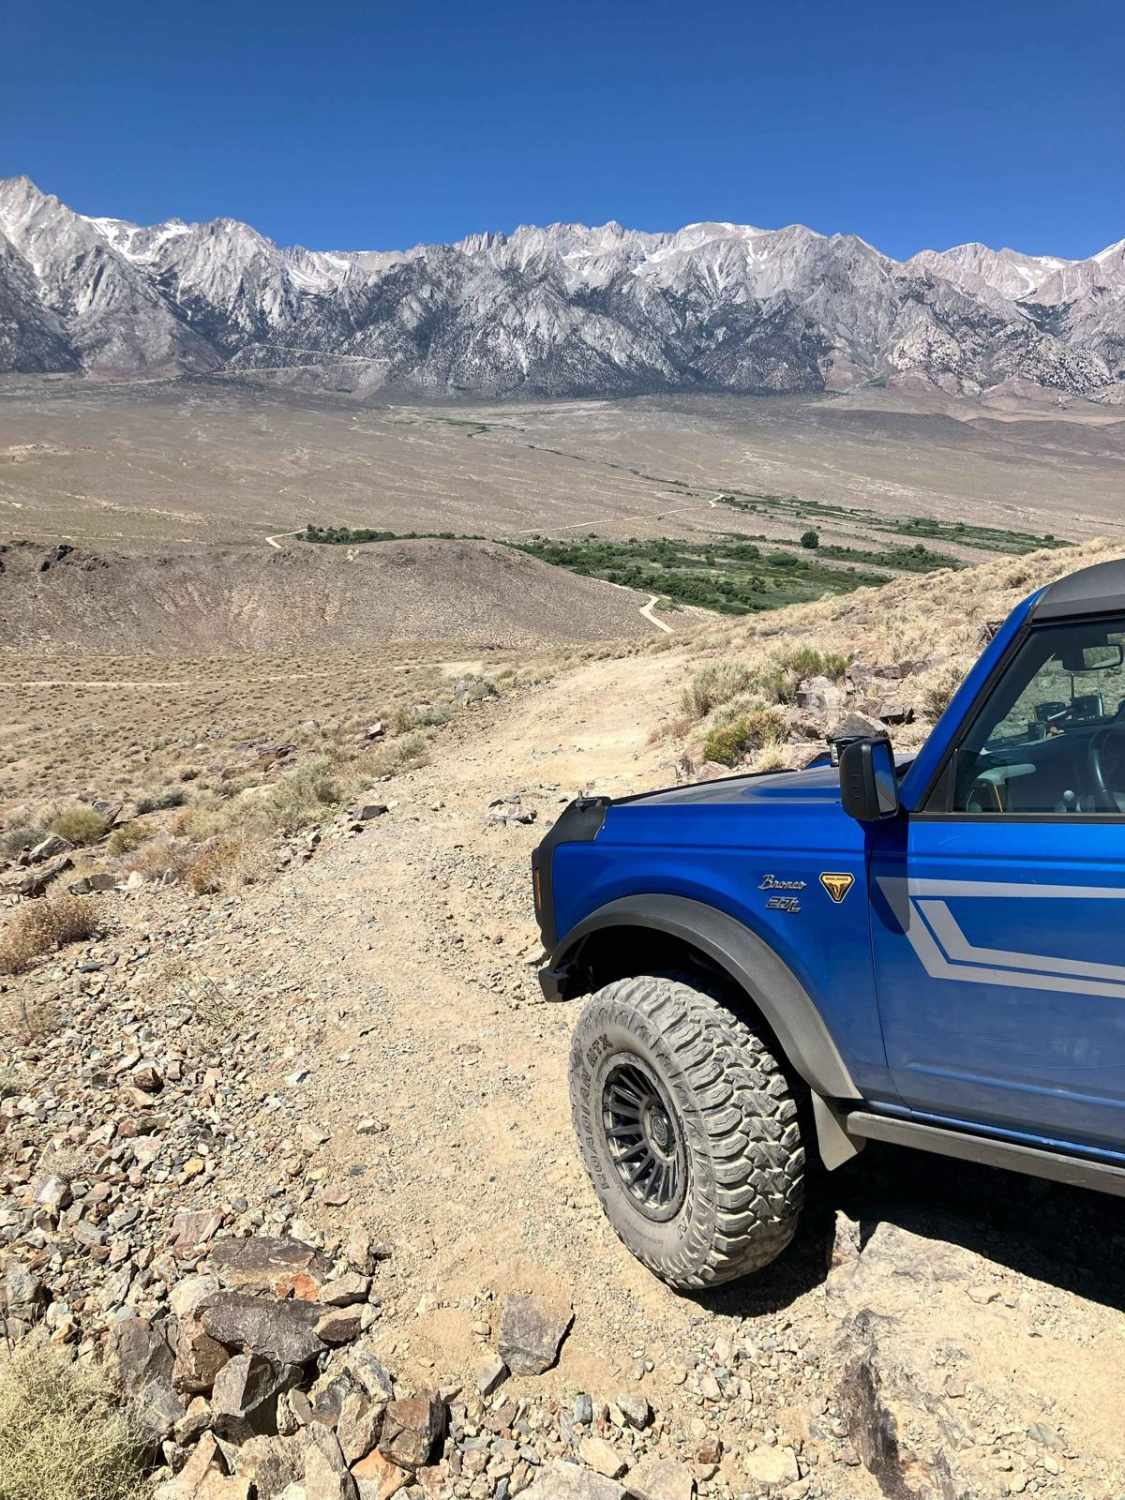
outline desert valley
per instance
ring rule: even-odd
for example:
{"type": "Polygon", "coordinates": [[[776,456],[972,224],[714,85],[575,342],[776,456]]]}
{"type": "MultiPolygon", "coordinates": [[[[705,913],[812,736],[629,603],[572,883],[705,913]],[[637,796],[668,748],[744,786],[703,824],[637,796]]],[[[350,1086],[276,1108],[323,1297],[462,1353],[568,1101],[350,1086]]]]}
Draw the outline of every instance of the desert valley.
{"type": "Polygon", "coordinates": [[[757,1278],[685,1298],[633,1262],[601,1216],[571,1140],[565,1061],[578,1006],[543,1001],[529,875],[530,850],[570,798],[806,764],[843,713],[860,711],[907,752],[919,747],[994,625],[1021,596],[1087,562],[1125,555],[1120,245],[1102,262],[923,260],[892,272],[857,246],[795,235],[770,248],[773,283],[722,303],[740,357],[721,358],[713,305],[656,350],[654,299],[692,296],[761,233],[536,232],[332,266],[262,242],[241,299],[215,309],[244,226],[137,227],[42,205],[15,179],[0,186],[0,309],[17,325],[0,389],[0,1328],[15,1356],[0,1376],[0,1496],[164,1500],[509,1500],[566,1463],[574,1500],[864,1499],[1030,1494],[1108,1499],[1125,1491],[1125,1288],[1115,1199],[880,1147],[822,1182],[793,1247],[757,1278]],[[491,359],[471,359],[436,313],[425,360],[377,308],[459,296],[486,259],[512,318],[544,297],[565,328],[535,366],[479,311],[491,359]],[[895,303],[850,343],[793,292],[815,251],[895,303]],[[615,379],[581,365],[559,286],[587,313],[593,283],[617,329],[615,379]],[[927,358],[958,315],[962,343],[936,372],[927,358]],[[100,313],[76,296],[95,257],[100,313]],[[376,386],[353,371],[377,358],[397,375],[376,386]],[[280,325],[301,359],[266,361],[280,325]],[[44,1415],[39,1446],[17,1437],[31,1410],[44,1415]],[[368,332],[340,333],[362,304],[368,332]]]}

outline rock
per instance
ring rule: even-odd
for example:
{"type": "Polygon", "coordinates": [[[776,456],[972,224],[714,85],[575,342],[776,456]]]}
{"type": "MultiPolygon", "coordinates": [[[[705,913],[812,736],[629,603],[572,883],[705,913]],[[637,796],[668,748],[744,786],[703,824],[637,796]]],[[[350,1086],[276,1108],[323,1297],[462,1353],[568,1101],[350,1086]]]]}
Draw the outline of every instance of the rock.
{"type": "Polygon", "coordinates": [[[322,1286],[331,1280],[331,1263],[314,1247],[299,1240],[255,1236],[246,1238],[229,1238],[216,1241],[211,1249],[209,1259],[213,1272],[225,1288],[244,1292],[268,1294],[278,1298],[295,1298],[309,1302],[318,1301],[322,1286]]]}
{"type": "Polygon", "coordinates": [[[374,801],[365,801],[358,804],[349,810],[349,816],[354,820],[360,822],[370,821],[387,813],[388,809],[386,804],[374,801]]]}
{"type": "Polygon", "coordinates": [[[573,1308],[569,1300],[515,1293],[507,1298],[502,1316],[498,1343],[499,1353],[514,1375],[535,1375],[543,1373],[555,1363],[559,1349],[573,1319],[573,1308]]]}
{"type": "Polygon", "coordinates": [[[706,760],[700,764],[695,774],[697,780],[702,782],[721,779],[732,774],[730,767],[714,761],[706,760]]]}
{"type": "Polygon", "coordinates": [[[52,882],[74,865],[69,854],[63,853],[35,869],[24,871],[13,877],[5,878],[0,884],[3,891],[28,897],[40,896],[52,882]]]}
{"type": "Polygon", "coordinates": [[[216,1376],[230,1358],[229,1351],[207,1333],[196,1314],[201,1305],[219,1292],[218,1279],[210,1275],[200,1275],[182,1280],[169,1295],[169,1303],[178,1320],[178,1333],[172,1379],[176,1389],[184,1393],[204,1394],[210,1391],[216,1376]]]}
{"type": "Polygon", "coordinates": [[[190,1394],[207,1394],[212,1388],[218,1376],[230,1359],[230,1354],[227,1348],[208,1334],[198,1320],[192,1318],[181,1322],[172,1374],[172,1385],[180,1392],[190,1394]]]}
{"type": "Polygon", "coordinates": [[[536,820],[537,814],[535,809],[522,807],[520,795],[514,795],[494,799],[490,802],[485,823],[504,825],[531,824],[536,820]]]}
{"type": "Polygon", "coordinates": [[[352,1271],[362,1276],[369,1277],[373,1271],[377,1261],[371,1236],[367,1231],[358,1228],[351,1231],[346,1241],[344,1251],[345,1258],[352,1271]]]}
{"type": "Polygon", "coordinates": [[[235,1465],[238,1476],[250,1480],[257,1500],[274,1500],[287,1490],[288,1485],[300,1485],[304,1472],[304,1445],[281,1436],[253,1435],[240,1443],[236,1451],[235,1465]]]}
{"type": "Polygon", "coordinates": [[[177,1258],[186,1259],[197,1253],[211,1240],[222,1224],[222,1215],[213,1211],[182,1211],[175,1215],[172,1225],[172,1252],[177,1258]]]}
{"type": "Polygon", "coordinates": [[[325,1283],[322,1287],[318,1299],[322,1305],[338,1308],[366,1301],[370,1288],[370,1278],[365,1275],[347,1275],[325,1283]]]}
{"type": "Polygon", "coordinates": [[[220,1284],[216,1277],[207,1273],[181,1279],[170,1293],[168,1300],[172,1310],[181,1322],[194,1316],[195,1312],[202,1303],[220,1291],[220,1284]]]}
{"type": "Polygon", "coordinates": [[[793,1449],[779,1446],[775,1447],[759,1447],[749,1451],[743,1451],[739,1456],[739,1463],[746,1476],[758,1485],[771,1489],[780,1489],[800,1479],[799,1469],[793,1449]]]}
{"type": "Polygon", "coordinates": [[[367,1311],[365,1306],[332,1307],[324,1312],[315,1325],[315,1334],[326,1344],[333,1346],[351,1342],[358,1337],[363,1330],[364,1318],[367,1311]]]}
{"type": "Polygon", "coordinates": [[[146,1093],[157,1093],[163,1088],[163,1079],[157,1068],[151,1063],[142,1063],[132,1070],[128,1076],[131,1084],[146,1093]]]}
{"type": "Polygon", "coordinates": [[[629,1472],[629,1494],[638,1496],[642,1500],[695,1500],[696,1481],[689,1467],[682,1463],[653,1453],[642,1458],[629,1472]]]}
{"type": "Polygon", "coordinates": [[[316,1303],[259,1299],[239,1292],[222,1292],[204,1302],[198,1310],[199,1320],[208,1334],[229,1349],[262,1355],[280,1365],[302,1365],[323,1351],[326,1346],[313,1330],[323,1311],[316,1303]]]}
{"type": "Polygon", "coordinates": [[[374,741],[383,738],[386,732],[386,727],[384,721],[380,720],[376,720],[365,729],[364,734],[364,738],[369,741],[374,741]]]}
{"type": "Polygon", "coordinates": [[[28,862],[37,863],[55,856],[72,850],[73,845],[64,838],[56,834],[51,834],[32,847],[27,856],[28,862]]]}
{"type": "Polygon", "coordinates": [[[642,1429],[651,1421],[652,1411],[649,1402],[641,1393],[625,1392],[617,1395],[615,1401],[627,1424],[633,1428],[642,1429]]]}
{"type": "Polygon", "coordinates": [[[426,1464],[444,1424],[444,1408],[435,1395],[423,1391],[414,1397],[390,1401],[386,1407],[378,1450],[383,1456],[402,1468],[414,1470],[426,1464]]]}
{"type": "Polygon", "coordinates": [[[295,1381],[294,1367],[283,1368],[257,1354],[241,1354],[229,1359],[215,1378],[211,1401],[213,1427],[217,1433],[239,1443],[254,1434],[276,1431],[276,1408],[278,1395],[295,1381]]]}
{"type": "Polygon", "coordinates": [[[323,1424],[314,1422],[304,1429],[298,1440],[303,1443],[304,1463],[303,1484],[308,1500],[356,1500],[356,1485],[346,1465],[340,1445],[334,1433],[323,1424]]]}
{"type": "Polygon", "coordinates": [[[4,1281],[5,1305],[8,1316],[28,1324],[35,1322],[40,1316],[47,1298],[46,1290],[39,1278],[20,1261],[14,1259],[8,1263],[4,1281]]]}
{"type": "Polygon", "coordinates": [[[114,890],[118,883],[115,875],[107,871],[89,873],[68,884],[67,889],[71,894],[80,895],[85,895],[93,893],[103,893],[114,890]]]}
{"type": "Polygon", "coordinates": [[[172,1386],[173,1353],[163,1325],[154,1325],[139,1317],[127,1317],[117,1324],[115,1331],[115,1347],[122,1388],[131,1399],[143,1435],[153,1445],[170,1437],[186,1414],[185,1404],[172,1386]]]}
{"type": "Polygon", "coordinates": [[[497,1355],[491,1355],[479,1364],[476,1371],[476,1387],[480,1397],[487,1397],[497,1390],[508,1377],[509,1371],[507,1364],[497,1355]]]}
{"type": "Polygon", "coordinates": [[[382,1428],[385,1405],[383,1401],[375,1401],[363,1391],[352,1391],[345,1397],[336,1426],[336,1433],[346,1462],[353,1464],[362,1459],[376,1448],[382,1428]]]}
{"type": "Polygon", "coordinates": [[[359,1500],[387,1500],[411,1481],[412,1475],[396,1465],[377,1451],[369,1454],[353,1467],[352,1476],[355,1482],[359,1500]]]}
{"type": "Polygon", "coordinates": [[[803,681],[796,692],[795,701],[798,707],[822,717],[838,714],[845,700],[845,694],[842,688],[828,677],[821,675],[803,681]]]}
{"type": "Polygon", "coordinates": [[[178,1475],[172,1480],[157,1487],[153,1492],[153,1500],[249,1500],[252,1493],[250,1482],[245,1478],[228,1475],[225,1457],[216,1439],[208,1432],[200,1441],[178,1475]]]}
{"type": "Polygon", "coordinates": [[[175,1441],[185,1447],[197,1441],[210,1427],[211,1411],[210,1404],[203,1396],[196,1396],[188,1403],[185,1415],[176,1425],[173,1434],[175,1441]]]}
{"type": "Polygon", "coordinates": [[[600,1475],[610,1479],[617,1479],[626,1473],[629,1467],[628,1463],[614,1447],[605,1439],[592,1434],[582,1439],[578,1446],[578,1454],[583,1463],[600,1475]]]}
{"type": "Polygon", "coordinates": [[[846,1272],[854,1268],[860,1256],[862,1244],[861,1227],[858,1221],[851,1219],[841,1210],[836,1210],[832,1238],[827,1248],[827,1263],[829,1272],[846,1272]]]}
{"type": "Polygon", "coordinates": [[[573,1407],[573,1421],[579,1425],[587,1425],[593,1421],[593,1405],[591,1396],[585,1393],[581,1393],[575,1396],[573,1407]]]}
{"type": "Polygon", "coordinates": [[[611,1479],[568,1462],[557,1462],[546,1467],[530,1486],[522,1491],[522,1500],[623,1500],[627,1493],[625,1488],[611,1479]]]}
{"type": "Polygon", "coordinates": [[[361,1348],[349,1351],[347,1367],[370,1397],[376,1401],[388,1401],[394,1399],[394,1383],[391,1375],[380,1361],[370,1350],[361,1348]]]}

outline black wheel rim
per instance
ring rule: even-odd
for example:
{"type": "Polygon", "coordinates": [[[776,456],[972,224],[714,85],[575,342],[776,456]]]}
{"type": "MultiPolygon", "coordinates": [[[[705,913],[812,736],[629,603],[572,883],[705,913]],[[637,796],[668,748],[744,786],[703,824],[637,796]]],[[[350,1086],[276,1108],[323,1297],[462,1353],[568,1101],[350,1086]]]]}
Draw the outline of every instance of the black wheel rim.
{"type": "Polygon", "coordinates": [[[683,1204],[686,1189],[687,1167],[681,1123],[657,1077],[638,1059],[633,1057],[614,1061],[604,1075],[602,1090],[602,1121],[609,1156],[633,1205],[648,1218],[661,1222],[674,1216],[683,1204]]]}

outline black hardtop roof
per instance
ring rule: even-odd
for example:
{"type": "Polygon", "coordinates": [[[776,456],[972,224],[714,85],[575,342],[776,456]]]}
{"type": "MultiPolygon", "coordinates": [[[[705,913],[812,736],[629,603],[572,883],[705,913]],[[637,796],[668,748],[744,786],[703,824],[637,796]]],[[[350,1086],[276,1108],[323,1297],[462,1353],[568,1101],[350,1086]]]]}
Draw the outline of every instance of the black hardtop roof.
{"type": "Polygon", "coordinates": [[[1034,606],[1032,618],[1036,621],[1125,610],[1125,558],[1096,564],[1077,571],[1047,586],[1034,606]]]}

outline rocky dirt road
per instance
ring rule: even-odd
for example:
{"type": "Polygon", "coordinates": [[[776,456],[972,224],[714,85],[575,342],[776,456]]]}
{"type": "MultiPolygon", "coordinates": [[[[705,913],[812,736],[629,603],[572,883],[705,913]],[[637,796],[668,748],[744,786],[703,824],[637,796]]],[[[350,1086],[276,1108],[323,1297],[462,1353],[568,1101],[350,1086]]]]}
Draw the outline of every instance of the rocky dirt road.
{"type": "MultiPolygon", "coordinates": [[[[176,888],[106,896],[112,935],[43,973],[43,984],[82,987],[81,966],[111,948],[139,967],[116,1011],[159,1036],[162,1010],[182,990],[211,995],[211,1070],[202,1072],[209,1108],[200,1138],[186,1130],[153,1221],[164,1237],[177,1210],[218,1208],[236,1233],[252,1229],[340,1247],[357,1228],[392,1247],[376,1278],[380,1310],[367,1338],[406,1389],[474,1388],[508,1297],[521,1290],[573,1303],[574,1323],[554,1370],[512,1378],[502,1391],[568,1412],[589,1395],[596,1404],[642,1394],[657,1415],[643,1440],[625,1420],[605,1429],[617,1460],[588,1447],[584,1462],[607,1471],[659,1454],[677,1462],[680,1487],[660,1500],[685,1500],[693,1480],[703,1496],[871,1497],[1038,1495],[1111,1498],[1124,1490],[1125,1241],[1115,1200],[873,1148],[849,1171],[813,1183],[813,1202],[793,1249],[755,1280],[695,1299],[672,1294],[630,1258],[606,1226],[577,1161],[566,1105],[566,1049],[578,1007],[542,1003],[533,972],[538,950],[530,909],[528,854],[564,801],[587,788],[619,792],[672,780],[666,749],[650,740],[651,726],[674,708],[685,664],[673,653],[588,663],[567,677],[451,724],[434,764],[387,785],[388,810],[356,831],[338,830],[274,880],[239,897],[194,900],[176,888]]],[[[485,1500],[500,1490],[466,1470],[452,1492],[485,1500]]],[[[24,1124],[52,1119],[37,1105],[24,1124]]]]}

